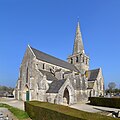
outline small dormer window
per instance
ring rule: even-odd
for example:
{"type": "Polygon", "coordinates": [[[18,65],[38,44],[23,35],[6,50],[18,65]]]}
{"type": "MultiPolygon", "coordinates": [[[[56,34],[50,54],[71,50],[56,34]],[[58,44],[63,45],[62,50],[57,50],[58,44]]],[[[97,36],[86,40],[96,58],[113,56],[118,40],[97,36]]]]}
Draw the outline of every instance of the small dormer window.
{"type": "Polygon", "coordinates": [[[78,55],[76,58],[76,62],[78,62],[78,55]]]}

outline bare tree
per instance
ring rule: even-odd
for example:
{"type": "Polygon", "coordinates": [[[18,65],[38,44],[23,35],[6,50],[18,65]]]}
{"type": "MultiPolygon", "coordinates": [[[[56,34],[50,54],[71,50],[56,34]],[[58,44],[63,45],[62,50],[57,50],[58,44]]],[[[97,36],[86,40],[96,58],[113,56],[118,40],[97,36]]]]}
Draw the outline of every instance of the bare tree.
{"type": "Polygon", "coordinates": [[[108,88],[110,95],[111,97],[111,93],[113,93],[115,89],[116,85],[115,82],[110,82],[108,85],[109,90],[108,88]]]}
{"type": "Polygon", "coordinates": [[[116,85],[115,82],[110,82],[108,85],[109,90],[111,90],[111,91],[115,89],[116,85]]]}

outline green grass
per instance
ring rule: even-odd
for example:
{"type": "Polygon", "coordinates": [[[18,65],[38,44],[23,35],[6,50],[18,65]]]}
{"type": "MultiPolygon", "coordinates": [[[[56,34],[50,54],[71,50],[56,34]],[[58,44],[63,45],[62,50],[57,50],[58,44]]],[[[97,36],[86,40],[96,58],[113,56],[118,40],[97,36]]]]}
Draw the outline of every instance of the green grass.
{"type": "Polygon", "coordinates": [[[6,104],[0,103],[0,107],[2,107],[6,108],[10,111],[20,120],[26,119],[29,118],[28,114],[24,111],[19,109],[6,104]]]}

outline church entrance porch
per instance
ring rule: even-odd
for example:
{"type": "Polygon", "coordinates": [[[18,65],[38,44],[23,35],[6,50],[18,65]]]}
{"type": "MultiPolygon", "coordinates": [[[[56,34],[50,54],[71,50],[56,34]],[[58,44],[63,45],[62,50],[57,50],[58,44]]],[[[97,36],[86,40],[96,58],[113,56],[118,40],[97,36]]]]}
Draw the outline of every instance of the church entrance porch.
{"type": "Polygon", "coordinates": [[[70,105],[75,103],[75,91],[72,85],[73,84],[71,84],[69,79],[66,79],[64,83],[59,90],[56,100],[57,102],[56,101],[57,104],[70,105]]]}

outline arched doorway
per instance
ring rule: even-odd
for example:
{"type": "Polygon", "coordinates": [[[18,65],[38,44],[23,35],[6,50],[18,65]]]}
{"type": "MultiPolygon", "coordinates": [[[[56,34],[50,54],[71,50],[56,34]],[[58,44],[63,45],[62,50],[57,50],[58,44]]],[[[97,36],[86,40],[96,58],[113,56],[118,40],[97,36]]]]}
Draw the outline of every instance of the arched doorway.
{"type": "Polygon", "coordinates": [[[23,91],[23,95],[22,96],[24,97],[22,97],[24,101],[29,101],[30,94],[29,91],[28,85],[26,84],[23,91]]]}
{"type": "Polygon", "coordinates": [[[29,101],[29,91],[26,91],[26,101],[29,101]]]}
{"type": "Polygon", "coordinates": [[[69,104],[70,99],[69,96],[69,92],[67,88],[66,88],[64,92],[63,98],[63,102],[67,104],[69,104]]]}

